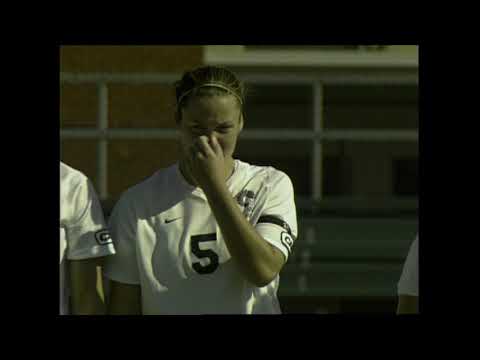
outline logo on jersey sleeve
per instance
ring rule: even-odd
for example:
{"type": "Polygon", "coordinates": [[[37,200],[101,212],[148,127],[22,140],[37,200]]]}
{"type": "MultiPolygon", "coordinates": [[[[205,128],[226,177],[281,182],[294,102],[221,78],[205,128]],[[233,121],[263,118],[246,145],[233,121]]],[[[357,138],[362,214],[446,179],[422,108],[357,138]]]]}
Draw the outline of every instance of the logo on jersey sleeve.
{"type": "Polygon", "coordinates": [[[95,233],[95,238],[98,244],[101,245],[107,245],[113,243],[113,241],[112,239],[109,231],[105,229],[104,229],[95,233]]]}
{"type": "Polygon", "coordinates": [[[281,231],[281,242],[286,248],[289,253],[291,253],[292,252],[293,240],[292,236],[287,232],[283,231],[282,233],[281,231]]]}
{"type": "Polygon", "coordinates": [[[277,225],[285,230],[280,233],[280,238],[281,242],[285,247],[290,254],[291,252],[294,241],[294,237],[290,227],[287,223],[278,217],[273,215],[262,215],[256,224],[265,223],[273,224],[277,225]]]}
{"type": "Polygon", "coordinates": [[[292,233],[290,226],[285,222],[283,220],[282,226],[288,233],[289,234],[291,235],[292,233]]]}

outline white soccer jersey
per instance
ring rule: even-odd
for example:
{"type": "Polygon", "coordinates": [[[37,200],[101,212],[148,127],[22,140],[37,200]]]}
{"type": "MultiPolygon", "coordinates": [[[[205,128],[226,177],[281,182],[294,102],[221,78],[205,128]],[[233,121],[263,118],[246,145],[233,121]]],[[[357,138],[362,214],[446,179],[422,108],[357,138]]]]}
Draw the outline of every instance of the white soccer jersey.
{"type": "MultiPolygon", "coordinates": [[[[248,282],[233,262],[206,197],[201,188],[188,185],[176,164],[157,173],[124,193],[114,208],[110,221],[110,227],[115,244],[117,255],[106,260],[105,275],[114,281],[142,286],[142,314],[279,314],[280,310],[277,295],[279,276],[266,286],[259,288],[248,282]]],[[[297,223],[292,182],[286,174],[271,167],[262,167],[235,160],[235,170],[227,182],[227,187],[238,203],[245,216],[263,238],[282,252],[287,260],[297,233],[297,223]]]]}
{"type": "Polygon", "coordinates": [[[398,285],[398,295],[402,295],[419,296],[418,273],[418,234],[415,239],[412,243],[409,250],[398,285]]]}
{"type": "Polygon", "coordinates": [[[60,315],[68,314],[68,274],[65,259],[76,260],[105,256],[115,253],[113,244],[105,223],[101,206],[92,185],[86,176],[80,172],[60,162],[60,315]]]}

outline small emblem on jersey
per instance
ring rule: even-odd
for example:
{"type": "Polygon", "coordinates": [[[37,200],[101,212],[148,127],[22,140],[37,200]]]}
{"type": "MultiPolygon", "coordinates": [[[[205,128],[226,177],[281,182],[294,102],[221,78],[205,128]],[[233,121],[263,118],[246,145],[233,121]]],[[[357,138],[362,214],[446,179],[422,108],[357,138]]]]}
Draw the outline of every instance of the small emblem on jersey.
{"type": "Polygon", "coordinates": [[[95,238],[98,244],[101,245],[105,245],[113,243],[112,239],[110,235],[109,231],[104,229],[105,230],[101,230],[95,233],[95,238]]]}
{"type": "Polygon", "coordinates": [[[167,219],[165,219],[165,223],[167,224],[175,221],[181,219],[181,217],[177,217],[179,218],[167,219]]]}
{"type": "Polygon", "coordinates": [[[282,244],[286,247],[289,253],[291,252],[291,249],[293,245],[293,239],[291,235],[287,232],[282,232],[281,235],[281,240],[282,244]]]}
{"type": "Polygon", "coordinates": [[[248,219],[251,214],[253,210],[255,201],[255,194],[253,191],[244,189],[236,197],[236,199],[238,203],[241,207],[244,207],[244,214],[248,219]]]}

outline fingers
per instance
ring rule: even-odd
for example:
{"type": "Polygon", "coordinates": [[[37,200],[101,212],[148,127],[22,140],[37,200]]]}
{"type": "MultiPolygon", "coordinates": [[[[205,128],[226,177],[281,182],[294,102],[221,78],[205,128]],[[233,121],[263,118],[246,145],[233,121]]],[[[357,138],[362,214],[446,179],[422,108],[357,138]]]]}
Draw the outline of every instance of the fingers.
{"type": "Polygon", "coordinates": [[[214,157],[219,155],[223,155],[223,151],[216,137],[212,135],[206,136],[202,135],[193,141],[192,145],[189,147],[188,151],[189,155],[193,161],[197,159],[204,159],[210,157],[214,157]]]}
{"type": "Polygon", "coordinates": [[[194,143],[195,148],[205,156],[207,157],[210,156],[214,156],[215,152],[214,151],[209,143],[209,138],[206,136],[200,136],[194,143]]]}
{"type": "Polygon", "coordinates": [[[210,141],[213,152],[218,155],[223,153],[222,149],[216,137],[212,135],[210,135],[210,141]]]}

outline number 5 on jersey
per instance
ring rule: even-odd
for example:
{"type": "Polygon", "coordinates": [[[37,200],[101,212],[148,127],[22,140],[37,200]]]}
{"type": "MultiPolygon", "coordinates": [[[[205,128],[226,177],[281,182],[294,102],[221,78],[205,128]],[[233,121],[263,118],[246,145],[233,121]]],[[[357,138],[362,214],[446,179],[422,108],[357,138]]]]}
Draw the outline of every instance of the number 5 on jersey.
{"type": "Polygon", "coordinates": [[[209,259],[209,265],[203,265],[199,262],[192,263],[192,268],[199,274],[209,274],[214,272],[218,268],[219,264],[219,257],[217,253],[210,249],[204,250],[200,249],[200,243],[207,242],[216,241],[216,233],[210,233],[212,234],[207,234],[191,236],[191,248],[193,253],[198,259],[207,258],[209,259]]]}

